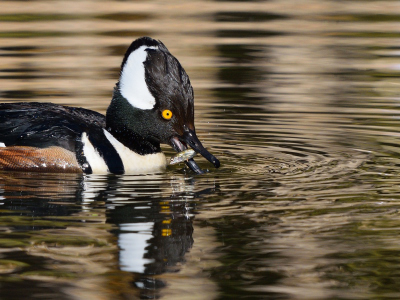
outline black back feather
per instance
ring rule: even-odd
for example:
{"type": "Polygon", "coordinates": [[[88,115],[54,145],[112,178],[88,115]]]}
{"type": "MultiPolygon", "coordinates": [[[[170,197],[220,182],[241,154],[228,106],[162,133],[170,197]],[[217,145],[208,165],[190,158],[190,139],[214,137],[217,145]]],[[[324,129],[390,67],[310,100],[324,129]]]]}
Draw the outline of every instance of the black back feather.
{"type": "Polygon", "coordinates": [[[95,128],[105,128],[105,116],[96,112],[81,108],[68,107],[50,103],[0,103],[0,141],[7,146],[29,146],[41,148],[45,148],[51,146],[59,146],[74,152],[76,148],[76,142],[80,140],[83,132],[89,132],[95,128]]]}

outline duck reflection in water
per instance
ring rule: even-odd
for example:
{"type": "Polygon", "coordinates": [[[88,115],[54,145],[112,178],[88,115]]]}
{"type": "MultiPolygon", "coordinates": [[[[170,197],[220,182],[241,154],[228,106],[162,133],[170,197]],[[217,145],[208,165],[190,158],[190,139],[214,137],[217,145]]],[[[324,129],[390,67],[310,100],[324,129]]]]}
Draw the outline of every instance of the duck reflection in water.
{"type": "Polygon", "coordinates": [[[195,192],[195,182],[192,177],[174,176],[170,178],[168,187],[160,186],[162,175],[153,175],[153,183],[148,176],[142,178],[135,176],[130,178],[136,183],[134,187],[129,184],[129,177],[116,177],[114,182],[109,182],[106,190],[107,223],[116,225],[115,229],[111,231],[118,238],[119,256],[119,267],[121,271],[133,273],[132,283],[141,291],[140,295],[146,299],[157,298],[159,289],[166,286],[162,273],[179,272],[180,268],[185,262],[185,254],[192,248],[194,241],[192,236],[193,230],[194,209],[196,204],[195,199],[203,195],[215,192],[215,186],[195,192]],[[129,186],[131,192],[127,198],[120,191],[120,186],[129,186]]]}
{"type": "Polygon", "coordinates": [[[148,189],[136,190],[139,196],[129,199],[128,203],[124,203],[119,199],[108,198],[108,205],[107,222],[119,226],[116,230],[112,231],[118,238],[120,270],[135,273],[134,280],[135,285],[145,293],[147,299],[156,290],[164,286],[163,280],[154,276],[167,272],[174,272],[179,270],[179,266],[185,262],[185,254],[193,245],[193,216],[191,212],[196,204],[192,201],[195,196],[193,189],[194,185],[190,180],[185,182],[179,178],[171,179],[173,194],[167,197],[153,197],[148,194],[161,195],[161,191],[156,188],[152,191],[148,189]]]}

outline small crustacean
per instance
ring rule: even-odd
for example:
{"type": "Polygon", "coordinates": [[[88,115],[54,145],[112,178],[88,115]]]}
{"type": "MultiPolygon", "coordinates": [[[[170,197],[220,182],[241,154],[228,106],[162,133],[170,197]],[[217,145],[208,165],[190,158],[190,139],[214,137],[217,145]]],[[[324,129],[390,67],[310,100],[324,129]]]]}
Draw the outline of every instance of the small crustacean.
{"type": "Polygon", "coordinates": [[[172,157],[169,164],[172,165],[186,161],[192,158],[196,155],[196,153],[195,151],[191,149],[186,149],[188,150],[185,150],[172,157]]]}

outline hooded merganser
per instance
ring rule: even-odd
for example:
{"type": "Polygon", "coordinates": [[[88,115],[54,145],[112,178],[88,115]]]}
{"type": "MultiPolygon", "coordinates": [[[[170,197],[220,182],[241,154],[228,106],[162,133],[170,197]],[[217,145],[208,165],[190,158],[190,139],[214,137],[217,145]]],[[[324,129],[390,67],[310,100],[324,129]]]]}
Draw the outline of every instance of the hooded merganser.
{"type": "MultiPolygon", "coordinates": [[[[185,151],[189,146],[208,160],[218,169],[220,162],[204,148],[195,133],[194,120],[194,99],[193,90],[188,76],[179,62],[168,50],[162,42],[146,37],[134,41],[127,50],[122,62],[119,82],[116,84],[111,103],[107,110],[106,116],[90,110],[47,103],[0,103],[0,170],[82,173],[141,173],[156,172],[166,168],[166,159],[160,148],[160,143],[170,144],[177,152],[185,151]]],[[[192,158],[185,163],[198,174],[203,172],[192,158]]]]}

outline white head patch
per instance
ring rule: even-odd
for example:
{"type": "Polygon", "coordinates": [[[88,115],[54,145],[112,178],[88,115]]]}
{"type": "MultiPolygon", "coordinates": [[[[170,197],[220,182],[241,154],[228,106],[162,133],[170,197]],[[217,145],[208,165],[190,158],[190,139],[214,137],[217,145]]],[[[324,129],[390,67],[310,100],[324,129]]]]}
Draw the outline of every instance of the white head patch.
{"type": "Polygon", "coordinates": [[[156,103],[155,99],[150,92],[145,81],[145,70],[143,62],[147,59],[147,53],[146,49],[157,49],[157,46],[141,46],[130,54],[124,66],[123,67],[120,79],[120,90],[123,97],[127,99],[130,104],[135,107],[141,109],[152,109],[156,103]]]}

